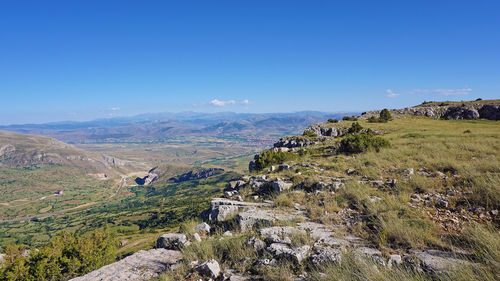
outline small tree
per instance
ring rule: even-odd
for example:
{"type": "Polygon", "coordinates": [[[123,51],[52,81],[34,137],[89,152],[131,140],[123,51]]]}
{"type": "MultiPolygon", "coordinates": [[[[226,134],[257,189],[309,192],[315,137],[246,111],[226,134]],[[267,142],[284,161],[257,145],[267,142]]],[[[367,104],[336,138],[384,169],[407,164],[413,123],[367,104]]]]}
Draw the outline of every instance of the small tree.
{"type": "Polygon", "coordinates": [[[392,120],[392,117],[388,109],[383,109],[380,113],[380,118],[379,116],[380,121],[384,122],[388,122],[388,121],[392,120]]]}
{"type": "Polygon", "coordinates": [[[359,133],[363,128],[358,122],[354,122],[351,126],[348,131],[349,133],[354,134],[359,133]]]}

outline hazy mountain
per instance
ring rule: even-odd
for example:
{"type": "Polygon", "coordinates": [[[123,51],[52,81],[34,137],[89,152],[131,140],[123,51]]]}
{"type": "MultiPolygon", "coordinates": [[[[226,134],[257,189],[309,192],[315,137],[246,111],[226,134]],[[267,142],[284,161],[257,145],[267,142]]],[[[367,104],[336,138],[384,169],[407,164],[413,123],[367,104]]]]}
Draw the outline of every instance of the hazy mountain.
{"type": "Polygon", "coordinates": [[[330,118],[340,119],[343,115],[349,115],[353,113],[328,113],[308,111],[307,112],[258,114],[226,112],[214,113],[204,113],[190,112],[143,114],[130,117],[121,117],[81,122],[63,122],[40,124],[24,124],[4,126],[0,126],[0,129],[27,134],[33,134],[49,136],[66,142],[75,143],[97,142],[114,140],[121,141],[141,141],[190,136],[215,136],[219,137],[230,136],[246,137],[251,136],[276,136],[299,133],[309,124],[324,121],[330,118]]]}

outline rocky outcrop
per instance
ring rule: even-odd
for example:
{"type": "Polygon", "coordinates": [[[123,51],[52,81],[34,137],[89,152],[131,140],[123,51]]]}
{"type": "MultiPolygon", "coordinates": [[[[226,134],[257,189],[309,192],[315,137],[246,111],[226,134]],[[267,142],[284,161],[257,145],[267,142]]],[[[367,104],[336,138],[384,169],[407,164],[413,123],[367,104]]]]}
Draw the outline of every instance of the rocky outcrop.
{"type": "Polygon", "coordinates": [[[500,120],[500,105],[498,104],[489,104],[485,105],[478,110],[478,112],[481,118],[483,118],[491,120],[500,120]]]}
{"type": "MultiPolygon", "coordinates": [[[[481,103],[467,102],[469,103],[458,106],[454,105],[442,105],[422,106],[410,107],[412,108],[394,109],[390,110],[391,115],[392,114],[424,116],[436,119],[441,119],[439,118],[456,120],[463,119],[465,120],[482,118],[492,120],[500,120],[500,104],[494,102],[487,104],[481,103]]],[[[371,111],[362,113],[361,117],[367,118],[373,116],[379,116],[380,110],[376,111],[371,111]]]]}
{"type": "Polygon", "coordinates": [[[223,173],[225,169],[217,168],[207,168],[209,169],[204,169],[200,171],[190,171],[186,173],[170,178],[169,180],[176,182],[182,182],[192,180],[196,180],[208,178],[208,177],[223,173]]]}
{"type": "Polygon", "coordinates": [[[476,119],[480,118],[480,114],[479,113],[476,109],[472,108],[464,107],[449,107],[445,113],[439,118],[441,118],[449,120],[455,120],[464,119],[468,120],[472,119],[476,119]]]}
{"type": "Polygon", "coordinates": [[[157,172],[157,168],[159,167],[154,167],[148,171],[148,175],[142,178],[138,177],[135,180],[135,182],[139,185],[148,185],[152,183],[157,180],[159,176],[157,172]]]}
{"type": "Polygon", "coordinates": [[[327,126],[326,124],[322,123],[316,123],[318,124],[313,124],[306,128],[304,132],[310,132],[317,135],[317,136],[332,137],[339,137],[344,135],[349,132],[347,127],[335,127],[327,126]]]}
{"type": "Polygon", "coordinates": [[[83,276],[71,279],[73,281],[93,281],[97,280],[108,281],[143,281],[150,280],[156,277],[172,268],[182,260],[182,254],[178,251],[174,251],[160,248],[146,251],[142,250],[131,255],[117,262],[113,263],[91,272],[83,276]]]}
{"type": "Polygon", "coordinates": [[[223,222],[229,219],[234,217],[239,211],[247,210],[269,205],[265,203],[257,203],[236,201],[223,198],[214,198],[211,202],[209,209],[201,213],[201,218],[209,222],[223,222]]]}
{"type": "Polygon", "coordinates": [[[299,148],[307,146],[316,144],[317,143],[307,138],[294,136],[288,136],[280,139],[278,142],[274,143],[273,147],[278,151],[278,150],[283,151],[287,151],[291,150],[295,148],[299,148]]]}

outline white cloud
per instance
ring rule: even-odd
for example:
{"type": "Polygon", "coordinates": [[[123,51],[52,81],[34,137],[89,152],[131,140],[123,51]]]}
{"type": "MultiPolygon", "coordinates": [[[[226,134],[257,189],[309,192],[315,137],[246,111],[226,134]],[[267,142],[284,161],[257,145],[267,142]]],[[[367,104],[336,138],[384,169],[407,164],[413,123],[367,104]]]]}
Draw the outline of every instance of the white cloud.
{"type": "Polygon", "coordinates": [[[409,92],[410,94],[427,93],[435,93],[440,94],[445,96],[458,95],[467,95],[473,90],[470,88],[464,88],[460,89],[414,89],[409,92]]]}
{"type": "Polygon", "coordinates": [[[232,105],[236,103],[234,100],[231,100],[223,101],[216,99],[214,99],[210,101],[209,104],[215,106],[223,106],[232,105]]]}
{"type": "Polygon", "coordinates": [[[392,98],[394,98],[400,95],[396,93],[394,93],[391,89],[387,89],[386,91],[387,93],[387,97],[392,98]]]}
{"type": "Polygon", "coordinates": [[[250,104],[249,100],[246,99],[239,102],[238,102],[234,100],[228,100],[224,101],[222,100],[214,99],[210,101],[209,100],[208,104],[214,106],[220,107],[237,104],[246,105],[250,104]]]}
{"type": "Polygon", "coordinates": [[[114,111],[119,111],[120,109],[120,107],[112,107],[107,110],[114,111]]]}

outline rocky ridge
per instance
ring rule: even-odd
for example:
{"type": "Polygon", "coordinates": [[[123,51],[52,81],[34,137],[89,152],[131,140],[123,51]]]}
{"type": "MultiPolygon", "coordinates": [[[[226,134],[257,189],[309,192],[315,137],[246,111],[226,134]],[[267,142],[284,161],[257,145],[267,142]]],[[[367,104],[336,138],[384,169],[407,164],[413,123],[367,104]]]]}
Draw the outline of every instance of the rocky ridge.
{"type": "MultiPolygon", "coordinates": [[[[500,102],[483,103],[475,102],[468,102],[460,105],[447,105],[446,103],[442,103],[442,105],[434,105],[428,106],[424,105],[400,109],[393,109],[389,110],[391,114],[406,115],[424,116],[436,119],[463,120],[476,119],[500,120],[500,102]]],[[[362,113],[360,117],[367,118],[373,116],[378,117],[380,113],[380,109],[376,111],[370,111],[362,113]]]]}

